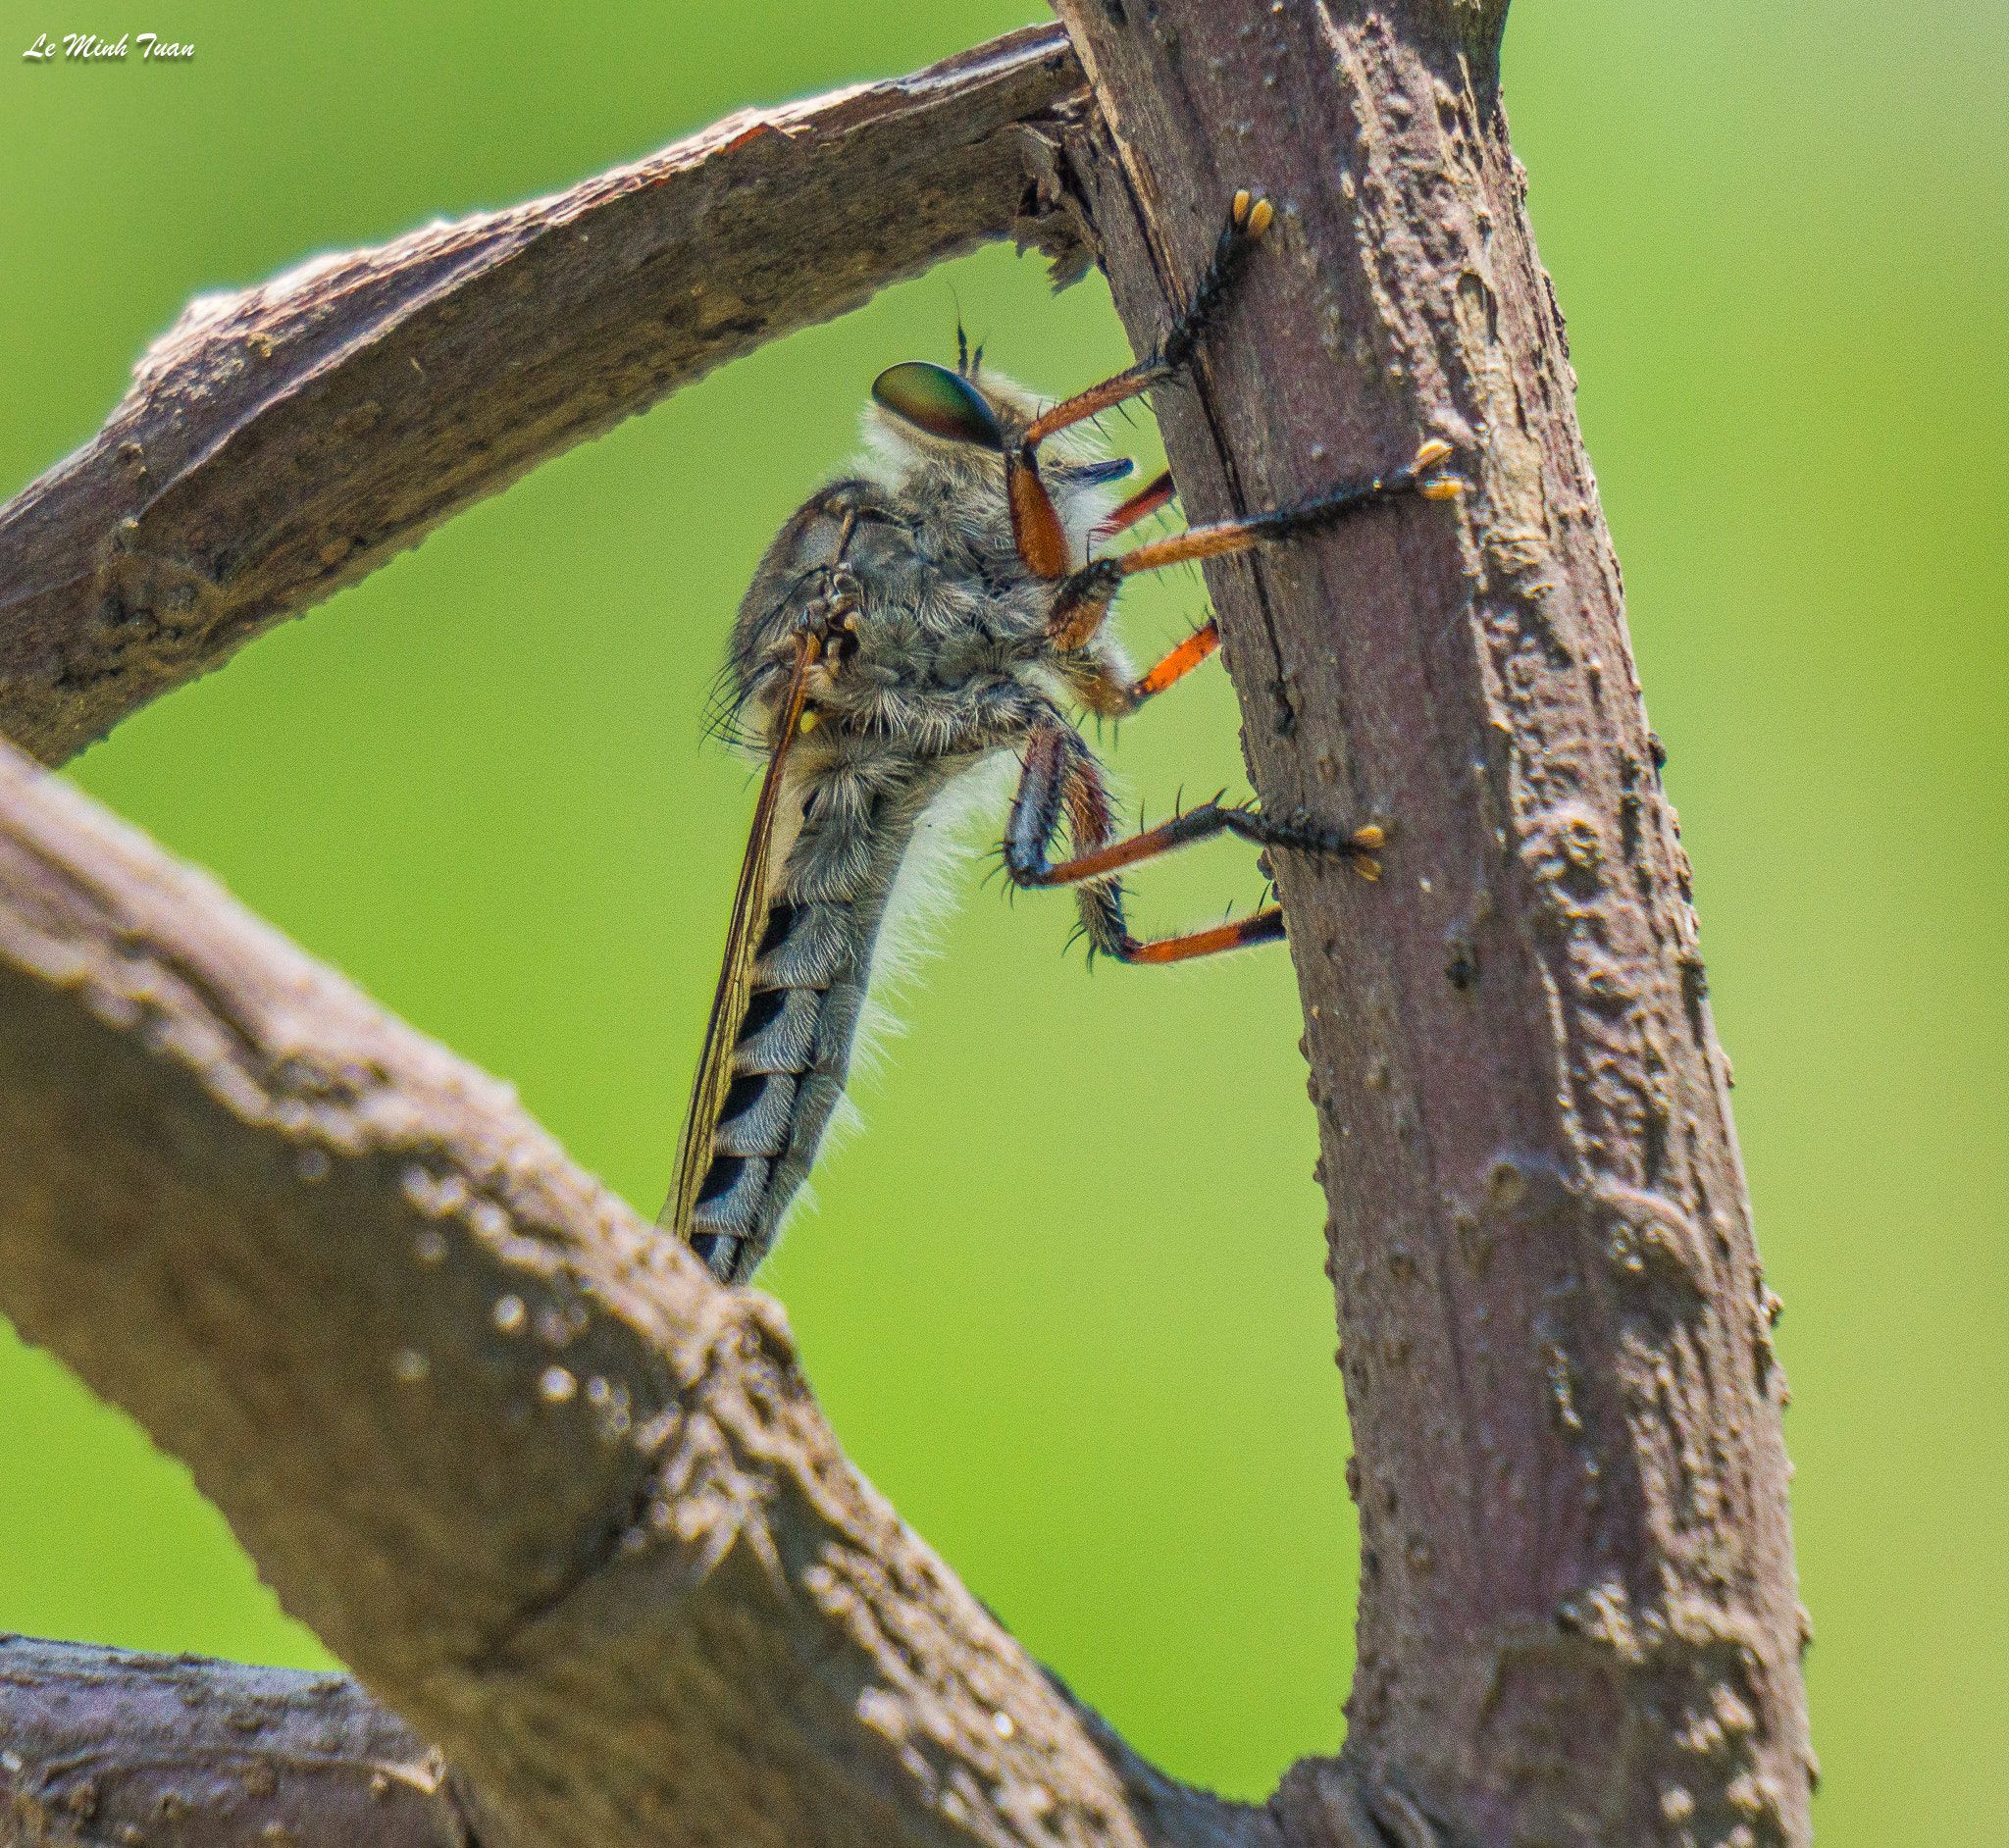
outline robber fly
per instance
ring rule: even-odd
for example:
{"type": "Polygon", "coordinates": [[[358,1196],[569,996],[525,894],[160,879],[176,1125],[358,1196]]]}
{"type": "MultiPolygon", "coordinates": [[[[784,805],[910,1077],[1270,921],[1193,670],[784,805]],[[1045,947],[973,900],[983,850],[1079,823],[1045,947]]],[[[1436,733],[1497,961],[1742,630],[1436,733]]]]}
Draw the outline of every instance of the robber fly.
{"type": "Polygon", "coordinates": [[[922,818],[957,779],[1007,749],[1022,763],[1002,855],[1017,887],[1073,886],[1091,955],[1165,964],[1283,936],[1277,907],[1186,935],[1140,943],[1126,929],[1119,873],[1137,862],[1222,831],[1267,847],[1344,857],[1373,878],[1381,832],[1282,824],[1249,807],[1208,802],[1137,836],[1118,841],[1100,770],[1066,708],[1114,719],[1131,713],[1201,664],[1219,644],[1211,620],[1140,678],[1104,627],[1125,576],[1288,539],[1398,496],[1450,497],[1463,484],[1430,472],[1450,445],[1426,441],[1408,467],[1281,511],[1183,532],[1113,556],[1090,557],[1090,543],[1122,533],[1174,497],[1168,473],[1110,510],[1105,487],[1132,465],[1096,456],[1076,426],[1181,374],[1273,213],[1242,191],[1191,300],[1155,358],[1048,410],[963,353],[956,372],[921,361],[894,366],[875,381],[867,420],[870,471],[821,489],[784,527],[765,554],[735,622],[724,682],[732,721],[768,756],[670,1195],[661,1217],[728,1284],[752,1275],[807,1175],[843,1091],[888,903],[922,818]],[[1064,814],[1071,852],[1056,862],[1049,849],[1064,814]]]}

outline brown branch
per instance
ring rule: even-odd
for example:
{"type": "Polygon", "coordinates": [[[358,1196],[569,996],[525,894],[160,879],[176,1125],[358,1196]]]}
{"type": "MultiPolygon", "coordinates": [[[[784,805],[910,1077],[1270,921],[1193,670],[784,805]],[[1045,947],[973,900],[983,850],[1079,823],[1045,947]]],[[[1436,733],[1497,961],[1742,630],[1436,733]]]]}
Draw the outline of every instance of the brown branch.
{"type": "Polygon", "coordinates": [[[1082,78],[1062,33],[1047,26],[1017,31],[912,76],[774,110],[742,112],[636,166],[610,171],[553,198],[417,231],[383,248],[324,256],[244,294],[197,299],[138,366],[133,385],[95,439],[0,508],[0,732],[51,765],[75,753],[142,703],[217,665],[264,629],[365,576],[458,510],[760,342],[861,304],[877,287],[988,238],[1016,233],[1075,268],[1085,261],[1070,216],[1040,193],[1041,124],[1064,118],[1082,78]]]}
{"type": "MultiPolygon", "coordinates": [[[[283,1601],[464,1773],[508,1844],[1185,1844],[1275,1848],[1275,1819],[1176,1787],[1142,1765],[1049,1679],[846,1462],[798,1371],[781,1309],[764,1296],[718,1290],[695,1260],[572,1164],[500,1085],[408,1029],[73,789],[0,745],[0,1309],[189,1464],[283,1601]]],[[[14,1724],[22,1690],[0,1681],[0,1712],[14,1724]]]]}
{"type": "Polygon", "coordinates": [[[409,1033],[72,794],[0,763],[0,1306],[187,1459],[287,1602],[475,1780],[489,1835],[516,1840],[1335,1842],[1806,1840],[1806,1734],[1778,1412],[1782,1400],[1674,818],[1655,774],[1611,552],[1569,397],[1573,382],[1495,95],[1500,3],[1419,0],[1273,11],[1246,0],[1066,7],[1109,127],[1056,111],[1074,76],[1049,36],[759,127],[748,119],[552,205],[426,234],[184,321],[100,441],[0,513],[0,717],[52,758],[418,536],[446,512],[717,360],[999,226],[1004,203],[1086,201],[1133,338],[1148,347],[1200,264],[1228,190],[1258,181],[1282,211],[1246,301],[1163,424],[1190,512],[1276,504],[1446,434],[1475,488],[1467,516],[1411,504],[1268,560],[1211,569],[1266,803],[1391,831],[1383,884],[1279,859],[1308,1019],[1365,1544],[1358,1675],[1344,1759],[1299,1766],[1266,1813],[1226,1807],[1159,1780],[1050,1684],[842,1461],[763,1300],[723,1295],[559,1154],[492,1084],[409,1033]],[[842,182],[883,158],[924,203],[854,262],[842,182]],[[761,215],[725,196],[767,185],[761,215]]]}
{"type": "Polygon", "coordinates": [[[1474,489],[1463,510],[1410,501],[1287,551],[1208,568],[1243,707],[1250,771],[1267,808],[1390,830],[1385,878],[1275,855],[1307,1016],[1364,1545],[1357,1670],[1342,1767],[1302,1767],[1297,1778],[1404,1843],[1806,1842],[1810,1771],[1779,1411],[1784,1404],[1674,816],[1660,784],[1622,609],[1619,574],[1576,425],[1560,313],[1536,255],[1495,88],[1504,0],[1356,0],[1282,9],[1262,0],[1059,1],[1100,108],[1067,146],[1133,342],[1150,348],[1201,265],[1232,188],[1261,186],[1278,222],[1193,391],[1162,393],[1161,425],[1189,516],[1214,519],[1406,460],[1427,433],[1450,436],[1474,489]]]}
{"type": "Polygon", "coordinates": [[[392,1848],[467,1848],[475,1819],[439,1757],[345,1675],[307,1673],[0,1636],[0,1842],[92,1841],[130,1844],[166,1836],[187,1848],[264,1848],[294,1841],[392,1848]]]}

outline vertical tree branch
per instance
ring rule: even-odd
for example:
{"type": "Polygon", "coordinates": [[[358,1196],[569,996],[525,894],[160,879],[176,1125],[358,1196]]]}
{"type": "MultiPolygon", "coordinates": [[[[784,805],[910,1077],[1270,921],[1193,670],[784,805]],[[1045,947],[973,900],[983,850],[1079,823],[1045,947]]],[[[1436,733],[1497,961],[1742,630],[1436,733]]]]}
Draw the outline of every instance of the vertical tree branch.
{"type": "Polygon", "coordinates": [[[1279,219],[1192,390],[1162,393],[1162,428],[1190,518],[1275,505],[1409,456],[1427,434],[1448,436],[1473,488],[1463,508],[1405,502],[1292,549],[1210,566],[1255,782],[1268,809],[1389,829],[1385,878],[1370,886],[1341,866],[1275,855],[1305,1005],[1363,1533],[1362,1605],[1344,1780],[1304,1766],[1285,1795],[1329,1797],[1332,1827],[1359,1835],[1361,1803],[1401,1842],[1805,1842],[1810,1773],[1777,1364],[1675,816],[1662,790],[1623,620],[1620,577],[1577,429],[1563,323],[1535,251],[1496,85],[1503,0],[1272,6],[1265,0],[1058,1],[1103,113],[1068,148],[1133,342],[1150,349],[1198,271],[1235,187],[1265,190],[1279,219]]]}

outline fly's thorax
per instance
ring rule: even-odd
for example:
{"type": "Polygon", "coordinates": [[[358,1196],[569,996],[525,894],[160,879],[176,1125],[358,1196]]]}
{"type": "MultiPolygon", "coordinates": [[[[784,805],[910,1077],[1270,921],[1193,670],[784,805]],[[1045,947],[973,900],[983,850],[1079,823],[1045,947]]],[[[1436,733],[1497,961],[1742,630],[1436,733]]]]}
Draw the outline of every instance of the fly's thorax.
{"type": "MultiPolygon", "coordinates": [[[[875,409],[868,418],[869,474],[839,482],[806,501],[775,537],[741,606],[728,666],[729,697],[741,734],[777,745],[773,731],[802,631],[827,626],[830,611],[842,605],[847,627],[828,634],[809,687],[810,721],[874,731],[905,731],[928,753],[963,747],[1009,729],[1017,696],[1002,683],[1016,676],[1052,690],[1046,635],[1055,586],[1032,575],[1014,545],[1002,453],[930,436],[875,409]]],[[[1112,498],[1085,445],[1060,441],[1049,446],[1048,486],[1075,555],[1086,557],[1088,530],[1112,498]]],[[[1012,440],[1036,412],[1031,395],[987,375],[980,386],[1012,440]]]]}
{"type": "Polygon", "coordinates": [[[898,564],[897,522],[882,491],[866,481],[838,482],[804,502],[779,532],[765,552],[738,611],[728,650],[727,670],[735,711],[756,709],[773,718],[791,675],[797,642],[804,628],[816,626],[850,579],[859,577],[858,559],[875,545],[883,554],[892,536],[892,557],[874,555],[875,578],[898,564]]]}

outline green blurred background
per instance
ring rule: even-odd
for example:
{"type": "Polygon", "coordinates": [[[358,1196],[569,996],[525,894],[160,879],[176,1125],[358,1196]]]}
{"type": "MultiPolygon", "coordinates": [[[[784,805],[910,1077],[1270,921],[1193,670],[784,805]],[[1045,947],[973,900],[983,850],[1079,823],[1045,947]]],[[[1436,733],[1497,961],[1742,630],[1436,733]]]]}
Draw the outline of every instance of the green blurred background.
{"type": "MultiPolygon", "coordinates": [[[[2005,302],[2009,302],[2009,19],[1998,1],[1518,0],[1506,40],[1506,90],[1541,249],[1569,317],[1585,431],[1626,575],[1632,635],[1696,869],[1719,1025],[1737,1065],[1739,1125],[1795,1398],[1788,1423],[1827,1844],[1999,1842],[2009,1799],[2004,1340],[2005,1079],[2005,302]]],[[[1029,1646],[1172,1772],[1255,1797],[1296,1754],[1334,1747],[1349,1671],[1355,1538],[1291,974],[1281,951],[1183,974],[1081,969],[1060,898],[1003,902],[976,877],[863,1104],[868,1120],[768,1271],[850,1454],[1029,1646]]],[[[1050,301],[1039,263],[994,248],[733,366],[455,521],[413,553],[124,726],[72,774],[418,1025],[518,1085],[530,1108],[646,1214],[661,1198],[751,796],[745,770],[699,737],[697,715],[731,610],[771,530],[850,448],[864,385],[894,358],[948,355],[955,292],[1004,370],[1056,390],[1128,360],[1100,281],[1050,301]]],[[[0,495],[88,439],[144,345],[195,291],[258,282],[308,255],[555,189],[753,103],[907,71],[1034,16],[1026,5],[589,4],[535,25],[468,5],[365,1],[319,20],[180,0],[157,18],[2,2],[0,98],[0,495]],[[183,68],[15,63],[40,31],[154,29],[198,47],[183,68]]],[[[309,1666],[326,1658],[275,1606],[181,1468],[0,1328],[0,1628],[309,1666]]],[[[1124,734],[1115,763],[1133,803],[1240,780],[1232,696],[1215,671],[1124,734]]],[[[1258,896],[1247,853],[1224,848],[1140,881],[1145,919],[1174,925],[1258,896]]],[[[1201,609],[1197,581],[1128,598],[1127,633],[1141,654],[1201,609]]]]}

